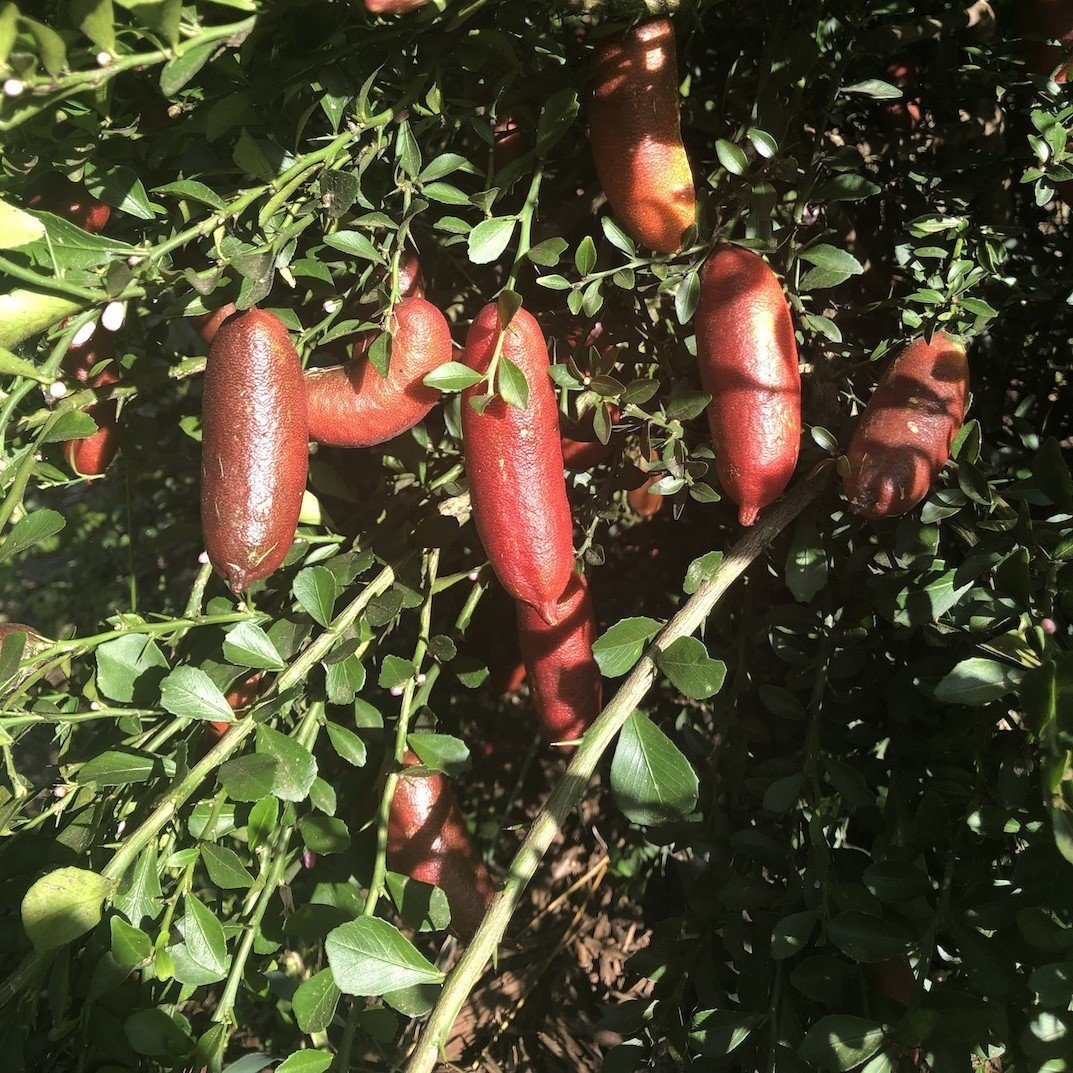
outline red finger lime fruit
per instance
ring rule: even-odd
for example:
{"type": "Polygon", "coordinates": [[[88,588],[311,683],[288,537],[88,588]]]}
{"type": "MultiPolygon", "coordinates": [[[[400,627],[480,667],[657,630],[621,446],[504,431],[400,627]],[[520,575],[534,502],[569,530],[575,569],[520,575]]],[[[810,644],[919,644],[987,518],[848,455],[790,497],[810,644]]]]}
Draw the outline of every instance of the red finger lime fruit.
{"type": "Polygon", "coordinates": [[[844,490],[854,512],[871,519],[899,516],[909,511],[927,495],[939,472],[949,459],[952,443],[963,423],[968,403],[969,375],[967,356],[963,344],[939,332],[929,342],[921,338],[901,351],[886,370],[860,417],[847,451],[844,490]]]}
{"type": "Polygon", "coordinates": [[[43,184],[43,189],[28,200],[29,207],[49,212],[62,217],[89,233],[101,233],[111,217],[111,207],[91,195],[81,183],[72,182],[62,175],[52,175],[43,184]]]}
{"type": "Polygon", "coordinates": [[[439,390],[425,386],[423,380],[433,370],[451,360],[452,348],[449,325],[440,310],[422,297],[410,297],[396,305],[392,319],[392,343],[387,377],[383,377],[364,353],[371,341],[368,337],[358,341],[355,357],[345,365],[307,371],[305,378],[310,438],[318,443],[340,447],[366,447],[382,443],[410,429],[423,419],[440,399],[439,390]]]}
{"type": "Polygon", "coordinates": [[[419,757],[411,751],[407,751],[390,806],[387,837],[387,864],[392,870],[442,889],[450,906],[452,930],[464,941],[468,941],[475,932],[494,894],[491,878],[471,838],[453,790],[447,778],[441,773],[411,774],[404,770],[421,764],[419,757]]]}
{"type": "MultiPolygon", "coordinates": [[[[95,403],[82,409],[97,423],[97,431],[85,438],[68,440],[64,446],[64,455],[68,464],[75,473],[82,476],[101,476],[107,469],[119,448],[119,427],[117,417],[117,401],[110,400],[95,403]]],[[[64,371],[76,380],[80,386],[98,389],[113,385],[119,382],[118,368],[114,360],[114,347],[111,333],[98,326],[91,337],[84,343],[69,347],[63,361],[64,371]],[[109,363],[95,373],[94,369],[104,361],[109,363]]]]}
{"type": "Polygon", "coordinates": [[[703,389],[712,396],[707,410],[719,478],[725,492],[740,507],[740,523],[747,526],[754,524],[760,511],[784,492],[797,464],[801,433],[801,383],[796,342],[790,310],[777,277],[757,253],[723,243],[708,257],[701,271],[699,301],[695,319],[699,368],[703,389]]]}
{"type": "Polygon", "coordinates": [[[283,323],[270,313],[254,308],[227,319],[213,340],[205,370],[203,412],[201,516],[205,543],[211,564],[236,593],[243,590],[252,582],[269,576],[282,562],[293,542],[306,483],[308,430],[301,362],[283,323]]]}
{"type": "Polygon", "coordinates": [[[602,703],[601,675],[591,649],[597,635],[592,603],[586,579],[574,573],[559,603],[555,625],[550,625],[530,606],[520,601],[517,605],[518,636],[531,693],[543,735],[550,742],[568,742],[581,737],[599,714],[602,703]]]}
{"type": "MultiPolygon", "coordinates": [[[[558,605],[574,569],[572,517],[566,489],[557,402],[550,378],[546,342],[536,319],[520,308],[505,330],[500,360],[508,359],[522,372],[528,385],[528,402],[520,409],[496,394],[479,413],[470,403],[488,389],[483,381],[465,390],[462,406],[463,446],[474,520],[481,542],[503,587],[515,598],[531,605],[549,624],[557,621],[558,605]]],[[[466,364],[479,373],[487,372],[502,328],[495,302],[483,308],[469,329],[464,356],[466,364]]]]}
{"type": "Polygon", "coordinates": [[[633,238],[659,253],[679,251],[683,232],[696,222],[696,198],[690,165],[681,137],[675,31],[667,18],[656,18],[637,25],[623,35],[603,39],[594,49],[589,107],[589,131],[598,177],[616,216],[633,238]]]}
{"type": "MultiPolygon", "coordinates": [[[[237,680],[231,687],[225,697],[228,704],[233,711],[241,711],[253,704],[257,698],[264,671],[253,671],[248,675],[237,680]]],[[[222,721],[214,721],[209,724],[210,735],[217,740],[230,730],[231,723],[222,721]]]]}

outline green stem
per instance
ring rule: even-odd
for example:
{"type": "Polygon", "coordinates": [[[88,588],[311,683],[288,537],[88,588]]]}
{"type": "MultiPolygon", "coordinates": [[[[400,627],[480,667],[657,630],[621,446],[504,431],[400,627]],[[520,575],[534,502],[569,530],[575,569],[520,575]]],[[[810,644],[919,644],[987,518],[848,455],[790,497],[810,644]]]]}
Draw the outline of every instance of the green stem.
{"type": "Polygon", "coordinates": [[[518,277],[523,262],[531,247],[532,227],[539,201],[539,193],[544,171],[539,165],[534,172],[525,202],[519,215],[519,237],[513,264],[506,285],[506,289],[516,290],[518,277]]]}
{"type": "Polygon", "coordinates": [[[405,754],[409,722],[412,713],[417,678],[426,654],[430,631],[433,590],[439,559],[439,549],[434,549],[427,554],[427,594],[420,615],[420,627],[413,658],[414,674],[407,682],[403,694],[399,718],[396,725],[394,748],[394,768],[387,772],[378,812],[377,849],[368,895],[363,910],[363,916],[372,916],[383,891],[387,870],[386,859],[390,810],[405,754]]]}
{"type": "Polygon", "coordinates": [[[812,474],[770,510],[748,534],[733,547],[656,638],[586,734],[567,769],[530,828],[526,838],[511,864],[506,884],[495,897],[475,935],[447,979],[407,1065],[405,1073],[431,1073],[464,1002],[497,949],[522,894],[567,817],[582,798],[598,762],[628,718],[658,678],[656,656],[675,640],[696,632],[728,589],[810,502],[823,492],[831,475],[830,466],[812,474]]]}
{"type": "Polygon", "coordinates": [[[96,304],[104,304],[111,300],[111,296],[104,290],[99,288],[88,288],[65,282],[53,276],[42,275],[29,269],[24,268],[10,261],[6,257],[0,256],[0,271],[9,276],[29,284],[38,290],[62,294],[96,304]]]}

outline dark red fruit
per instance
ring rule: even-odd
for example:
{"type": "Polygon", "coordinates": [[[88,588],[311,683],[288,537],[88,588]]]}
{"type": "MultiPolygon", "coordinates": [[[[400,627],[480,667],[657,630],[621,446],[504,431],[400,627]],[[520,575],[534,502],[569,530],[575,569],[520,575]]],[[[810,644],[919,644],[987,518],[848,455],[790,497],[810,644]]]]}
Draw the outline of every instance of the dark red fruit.
{"type": "Polygon", "coordinates": [[[204,537],[210,562],[236,593],[245,589],[251,582],[268,576],[281,564],[293,542],[306,483],[308,428],[301,363],[284,325],[270,313],[255,308],[229,318],[215,335],[206,366],[204,387],[201,513],[204,537]]]}
{"type": "Polygon", "coordinates": [[[908,512],[928,494],[939,472],[949,459],[952,443],[963,422],[967,408],[969,383],[966,351],[960,343],[939,332],[930,342],[918,340],[901,351],[885,372],[861,416],[847,452],[848,470],[844,477],[845,492],[855,513],[868,518],[894,517],[908,512]]]}
{"type": "Polygon", "coordinates": [[[1056,82],[1063,83],[1067,80],[1070,67],[1070,54],[1073,49],[1073,3],[1068,0],[1016,0],[1013,9],[1019,31],[1028,39],[1021,42],[1021,48],[1029,68],[1035,74],[1047,77],[1053,76],[1056,82]],[[1048,44],[1052,40],[1059,41],[1059,45],[1048,44]]]}
{"type": "MultiPolygon", "coordinates": [[[[470,402],[488,389],[483,381],[465,391],[462,406],[463,444],[475,524],[488,557],[503,587],[515,598],[531,605],[549,623],[556,622],[558,603],[573,572],[572,517],[566,491],[556,398],[548,372],[549,363],[545,339],[535,318],[519,308],[505,332],[501,356],[512,361],[524,375],[530,392],[524,409],[514,408],[497,394],[479,414],[470,402]]],[[[497,307],[494,302],[484,307],[469,329],[465,352],[465,363],[482,374],[488,369],[501,330],[497,307]]]]}
{"type": "MultiPolygon", "coordinates": [[[[464,941],[468,941],[476,930],[494,894],[491,878],[472,841],[453,790],[445,776],[439,773],[409,774],[404,770],[399,777],[390,807],[388,830],[387,861],[389,868],[421,882],[435,885],[444,891],[450,907],[452,930],[464,941]]],[[[420,765],[420,759],[411,750],[404,757],[404,769],[420,765]]]]}
{"type": "MultiPolygon", "coordinates": [[[[231,687],[226,695],[226,701],[232,710],[240,711],[250,706],[257,698],[259,691],[259,686],[263,677],[264,671],[254,671],[247,676],[236,681],[231,687]]],[[[232,724],[228,722],[214,721],[209,724],[210,735],[217,740],[226,734],[232,724]]]]}
{"type": "MultiPolygon", "coordinates": [[[[97,431],[85,438],[69,440],[64,445],[65,459],[74,472],[83,476],[101,476],[107,469],[119,448],[119,428],[117,418],[117,402],[113,400],[94,403],[84,408],[84,412],[91,416],[98,426],[97,431]]],[[[64,371],[76,380],[80,386],[97,389],[113,385],[119,382],[118,368],[114,360],[114,351],[112,334],[98,326],[92,336],[84,343],[69,348],[63,362],[64,371]],[[108,363],[95,374],[91,371],[107,359],[108,363]]]]}
{"type": "Polygon", "coordinates": [[[43,210],[62,217],[89,233],[100,233],[108,223],[112,210],[109,206],[93,197],[81,183],[72,182],[59,175],[52,175],[44,182],[42,191],[31,197],[28,203],[31,208],[43,210]]]}
{"type": "Polygon", "coordinates": [[[196,316],[192,318],[194,327],[205,343],[211,345],[219,329],[226,320],[236,312],[236,308],[233,303],[228,303],[211,312],[196,316]]]}
{"type": "Polygon", "coordinates": [[[790,310],[777,277],[756,253],[723,243],[709,257],[701,270],[700,297],[695,320],[701,384],[712,397],[707,411],[716,457],[717,472],[725,493],[740,507],[740,524],[753,525],[760,510],[775,500],[786,489],[797,463],[801,433],[801,385],[796,344],[790,310]]]}
{"type": "Polygon", "coordinates": [[[511,115],[506,115],[499,118],[494,126],[493,137],[493,172],[498,173],[517,160],[532,148],[533,142],[531,134],[511,115]]]}
{"type": "Polygon", "coordinates": [[[574,573],[556,611],[557,625],[550,625],[529,605],[519,602],[517,608],[519,642],[525,663],[530,689],[544,736],[550,742],[569,741],[581,737],[598,715],[602,705],[601,675],[592,653],[592,646],[596,638],[596,623],[588,587],[584,578],[574,573]]]}
{"type": "Polygon", "coordinates": [[[631,236],[657,252],[672,253],[680,250],[682,233],[696,221],[696,198],[690,166],[681,137],[675,31],[668,18],[656,18],[636,26],[621,37],[605,38],[595,47],[592,70],[592,92],[589,107],[589,131],[598,175],[613,211],[631,236]]]}
{"type": "Polygon", "coordinates": [[[402,14],[423,6],[429,0],[365,0],[366,9],[372,14],[389,15],[402,14]]]}
{"type": "Polygon", "coordinates": [[[316,442],[341,447],[368,447],[396,437],[421,421],[441,398],[438,390],[423,385],[424,378],[433,370],[451,360],[452,348],[449,325],[441,312],[422,297],[411,297],[400,302],[394,310],[394,328],[388,374],[385,379],[363,353],[375,336],[359,339],[353,360],[345,365],[308,371],[305,375],[310,438],[316,442]]]}

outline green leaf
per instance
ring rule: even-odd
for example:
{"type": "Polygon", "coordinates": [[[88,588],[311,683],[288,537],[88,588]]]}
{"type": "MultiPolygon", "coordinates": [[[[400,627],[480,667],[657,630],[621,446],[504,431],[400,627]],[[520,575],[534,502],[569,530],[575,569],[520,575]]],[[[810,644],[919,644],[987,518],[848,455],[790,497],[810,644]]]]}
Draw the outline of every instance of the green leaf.
{"type": "Polygon", "coordinates": [[[611,785],[617,804],[630,821],[643,826],[649,826],[681,820],[694,810],[698,798],[698,779],[688,761],[673,742],[643,713],[635,711],[627,719],[620,733],[611,767],[611,785]]]}
{"type": "Polygon", "coordinates": [[[185,907],[182,930],[184,942],[168,948],[175,965],[174,976],[179,982],[195,986],[202,986],[223,979],[228,965],[225,936],[222,926],[212,911],[193,895],[188,893],[185,898],[185,907]]]}
{"type": "Polygon", "coordinates": [[[69,411],[58,416],[54,423],[50,424],[42,438],[42,443],[62,442],[72,439],[83,439],[96,433],[99,427],[90,414],[80,411],[69,411]]]}
{"type": "Polygon", "coordinates": [[[528,404],[529,396],[529,385],[522,370],[512,361],[503,354],[499,360],[497,372],[497,389],[499,393],[510,406],[519,409],[525,409],[528,404]]]}
{"type": "Polygon", "coordinates": [[[273,781],[272,793],[281,800],[296,802],[304,800],[308,795],[317,773],[317,763],[310,751],[285,735],[265,725],[257,727],[258,753],[269,757],[276,762],[277,767],[273,781]]]}
{"type": "MultiPolygon", "coordinates": [[[[161,92],[165,97],[173,97],[191,81],[208,61],[216,49],[220,47],[218,42],[210,42],[188,48],[166,63],[161,71],[159,83],[161,92]]],[[[239,161],[236,153],[236,163],[243,166],[239,161]]],[[[271,179],[273,175],[268,175],[266,179],[271,179]]]]}
{"type": "Polygon", "coordinates": [[[511,240],[517,221],[515,217],[499,217],[482,221],[473,228],[468,237],[468,259],[475,264],[486,264],[497,260],[504,251],[511,240]]]}
{"type": "Polygon", "coordinates": [[[822,1070],[848,1071],[866,1061],[882,1047],[884,1040],[884,1033],[881,1025],[865,1019],[848,1015],[834,1015],[821,1018],[808,1031],[798,1050],[798,1056],[822,1070]]]}
{"type": "Polygon", "coordinates": [[[336,985],[344,994],[372,997],[418,984],[438,982],[444,976],[398,930],[385,921],[372,917],[364,917],[342,925],[330,932],[325,941],[325,949],[336,985]]]}
{"type": "Polygon", "coordinates": [[[155,755],[119,748],[104,751],[81,766],[77,775],[77,780],[81,786],[94,784],[100,787],[122,786],[135,782],[145,781],[160,771],[160,761],[155,755]]]}
{"type": "Polygon", "coordinates": [[[249,889],[255,881],[253,875],[249,872],[236,853],[227,847],[219,846],[207,842],[201,845],[201,856],[207,872],[213,883],[223,889],[249,889]]]}
{"type": "Polygon", "coordinates": [[[801,284],[803,290],[827,289],[837,286],[852,276],[862,274],[863,268],[854,256],[846,251],[830,245],[821,243],[800,252],[800,258],[817,267],[805,274],[801,284]]]}
{"type": "Polygon", "coordinates": [[[580,276],[586,276],[595,268],[597,260],[596,248],[591,236],[586,235],[579,245],[574,258],[576,268],[580,276]]]}
{"type": "Polygon", "coordinates": [[[405,926],[421,932],[445,930],[449,926],[451,918],[450,910],[446,895],[440,888],[388,870],[385,881],[386,889],[405,926]]]}
{"type": "Polygon", "coordinates": [[[168,675],[161,684],[161,703],[165,710],[179,717],[228,722],[233,721],[233,712],[221,691],[207,674],[199,668],[184,666],[177,668],[168,675]]]}
{"type": "Polygon", "coordinates": [[[438,367],[426,375],[422,381],[425,386],[447,392],[461,391],[478,383],[482,379],[482,375],[463,363],[456,361],[450,361],[438,367]]]}
{"type": "Polygon", "coordinates": [[[553,267],[558,263],[563,252],[568,248],[568,244],[564,239],[556,237],[547,239],[530,248],[527,255],[530,261],[542,267],[553,267]]]}
{"type": "Polygon", "coordinates": [[[936,699],[945,703],[972,706],[981,706],[1016,691],[1024,677],[1026,671],[993,660],[980,657],[972,657],[957,664],[937,685],[934,692],[936,699]]]}
{"type": "Polygon", "coordinates": [[[331,1066],[334,1056],[332,1052],[306,1049],[294,1052],[276,1068],[276,1073],[323,1073],[331,1066]]]}
{"type": "Polygon", "coordinates": [[[226,660],[236,665],[255,669],[274,670],[281,670],[285,665],[277,650],[265,631],[254,622],[242,622],[233,627],[224,638],[223,653],[226,660]]]}
{"type": "Polygon", "coordinates": [[[718,139],[715,144],[716,154],[723,167],[732,174],[741,175],[748,169],[748,158],[742,149],[733,143],[723,139],[718,139]]]}
{"type": "Polygon", "coordinates": [[[470,761],[470,751],[467,745],[457,737],[439,733],[415,732],[408,735],[407,742],[410,747],[417,755],[423,765],[433,770],[452,775],[458,775],[468,769],[470,761]]]}
{"type": "Polygon", "coordinates": [[[149,935],[117,916],[113,916],[110,921],[111,943],[111,952],[117,963],[124,968],[132,969],[148,961],[153,953],[153,942],[149,935]]]}
{"type": "Polygon", "coordinates": [[[124,1021],[124,1032],[130,1045],[137,1054],[153,1057],[168,1057],[170,1066],[180,1065],[180,1060],[193,1049],[193,1040],[174,1018],[185,1020],[177,1011],[173,1016],[161,1008],[139,1009],[124,1021]]]}
{"type": "Polygon", "coordinates": [[[151,841],[138,857],[132,873],[127,878],[114,900],[115,907],[121,912],[136,926],[146,917],[153,919],[160,910],[162,893],[159,881],[159,868],[158,857],[155,843],[151,841]]]}
{"type": "Polygon", "coordinates": [[[360,737],[352,731],[338,724],[328,721],[326,727],[330,741],[338,756],[355,767],[362,767],[366,762],[366,746],[360,737]]]}
{"type": "Polygon", "coordinates": [[[643,653],[645,644],[661,630],[663,624],[649,618],[637,617],[623,620],[609,628],[593,645],[593,654],[603,676],[611,678],[623,676],[634,666],[643,653]]]}
{"type": "Polygon", "coordinates": [[[309,850],[319,855],[326,855],[344,852],[349,848],[351,840],[348,828],[344,821],[338,818],[324,815],[312,815],[302,819],[298,825],[304,843],[309,850]]]}
{"type": "Polygon", "coordinates": [[[798,602],[807,603],[826,586],[828,572],[827,555],[821,533],[811,515],[805,515],[798,519],[787,558],[785,572],[787,586],[798,602]]]}
{"type": "Polygon", "coordinates": [[[771,957],[777,960],[788,958],[800,952],[806,946],[817,921],[817,912],[807,911],[789,915],[779,920],[773,928],[771,940],[771,957]]]}
{"type": "Polygon", "coordinates": [[[263,753],[242,755],[225,763],[219,770],[219,780],[229,797],[236,801],[255,802],[273,793],[276,781],[279,764],[273,756],[263,753]]]}
{"type": "Polygon", "coordinates": [[[700,288],[699,273],[691,270],[683,279],[675,296],[675,308],[677,320],[681,324],[687,324],[692,318],[699,302],[700,288]]]}
{"type": "Polygon", "coordinates": [[[339,595],[339,583],[334,573],[325,566],[312,566],[302,570],[296,575],[292,587],[292,593],[299,605],[320,625],[326,627],[331,624],[335,603],[339,595]]]}
{"type": "Polygon", "coordinates": [[[160,668],[167,669],[167,661],[154,642],[141,635],[131,634],[120,634],[115,639],[99,646],[96,653],[97,675],[97,687],[104,696],[120,702],[131,702],[134,698],[135,688],[143,677],[156,677],[148,673],[160,668]]]}
{"type": "Polygon", "coordinates": [[[247,826],[247,832],[250,846],[255,849],[267,843],[274,832],[278,822],[279,810],[279,803],[274,797],[266,796],[258,800],[250,811],[247,826]]]}
{"type": "Polygon", "coordinates": [[[66,524],[62,515],[52,509],[40,509],[28,513],[17,522],[0,545],[0,562],[19,554],[35,544],[52,536],[61,531],[66,524]]]}
{"type": "Polygon", "coordinates": [[[695,637],[681,637],[656,655],[657,665],[676,688],[686,696],[695,699],[706,699],[719,691],[726,676],[726,665],[722,661],[711,659],[703,643],[695,637]]]}
{"type": "Polygon", "coordinates": [[[39,879],[29,888],[22,901],[21,910],[22,921],[26,934],[39,954],[65,945],[94,928],[101,919],[103,903],[114,891],[116,884],[97,873],[76,867],[65,867],[53,871],[39,879]]]}
{"type": "Polygon", "coordinates": [[[857,94],[883,100],[893,100],[902,98],[903,94],[899,88],[887,82],[873,78],[842,87],[841,92],[845,94],[857,94]]]}
{"type": "Polygon", "coordinates": [[[865,199],[881,192],[881,187],[862,176],[850,173],[841,173],[819,185],[814,194],[812,200],[818,203],[836,201],[853,201],[865,199]]]}
{"type": "Polygon", "coordinates": [[[907,953],[912,944],[912,937],[901,927],[885,919],[854,910],[840,915],[827,924],[827,934],[830,941],[855,961],[870,963],[878,962],[907,953]]]}
{"type": "Polygon", "coordinates": [[[411,661],[390,653],[383,660],[377,684],[386,689],[397,688],[413,678],[416,674],[416,667],[411,661]]]}
{"type": "Polygon", "coordinates": [[[418,177],[421,182],[425,183],[440,179],[456,171],[461,170],[469,174],[473,174],[477,171],[464,157],[456,153],[444,153],[435,158],[423,169],[418,177]]]}
{"type": "Polygon", "coordinates": [[[0,199],[0,249],[11,250],[35,241],[43,237],[45,233],[45,226],[40,219],[0,199]]]}
{"type": "Polygon", "coordinates": [[[723,560],[724,556],[721,551],[711,551],[699,557],[691,562],[687,570],[683,585],[683,592],[687,595],[692,595],[699,589],[704,580],[712,574],[715,569],[723,560]]]}
{"type": "Polygon", "coordinates": [[[326,1031],[333,1019],[341,993],[335,984],[331,970],[326,968],[301,983],[293,995],[292,1001],[295,1017],[302,1032],[310,1034],[326,1031]]]}
{"type": "Polygon", "coordinates": [[[695,1028],[690,1034],[690,1039],[696,1046],[698,1052],[705,1057],[720,1058],[731,1053],[747,1040],[753,1031],[764,1019],[757,1015],[751,1015],[736,1011],[719,1011],[705,1011],[696,1015],[694,1022],[695,1028]]]}
{"type": "Polygon", "coordinates": [[[368,238],[360,232],[352,230],[342,230],[325,236],[324,241],[326,245],[334,249],[377,263],[383,263],[383,258],[368,238]]]}

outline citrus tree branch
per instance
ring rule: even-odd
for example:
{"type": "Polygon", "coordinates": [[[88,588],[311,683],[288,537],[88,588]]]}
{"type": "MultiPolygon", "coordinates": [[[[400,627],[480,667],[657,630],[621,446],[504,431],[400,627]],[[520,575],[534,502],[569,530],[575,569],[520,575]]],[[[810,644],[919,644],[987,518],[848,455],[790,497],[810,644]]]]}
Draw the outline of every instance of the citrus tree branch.
{"type": "Polygon", "coordinates": [[[657,679],[656,655],[675,640],[695,633],[731,585],[792,521],[821,494],[829,481],[830,467],[826,465],[798,485],[745,536],[711,572],[691,598],[666,625],[584,737],[569,766],[538,815],[511,864],[506,883],[491,904],[474,937],[447,979],[406,1067],[405,1073],[430,1073],[464,1003],[495,952],[524,891],[567,816],[580,801],[599,760],[657,679]]]}

